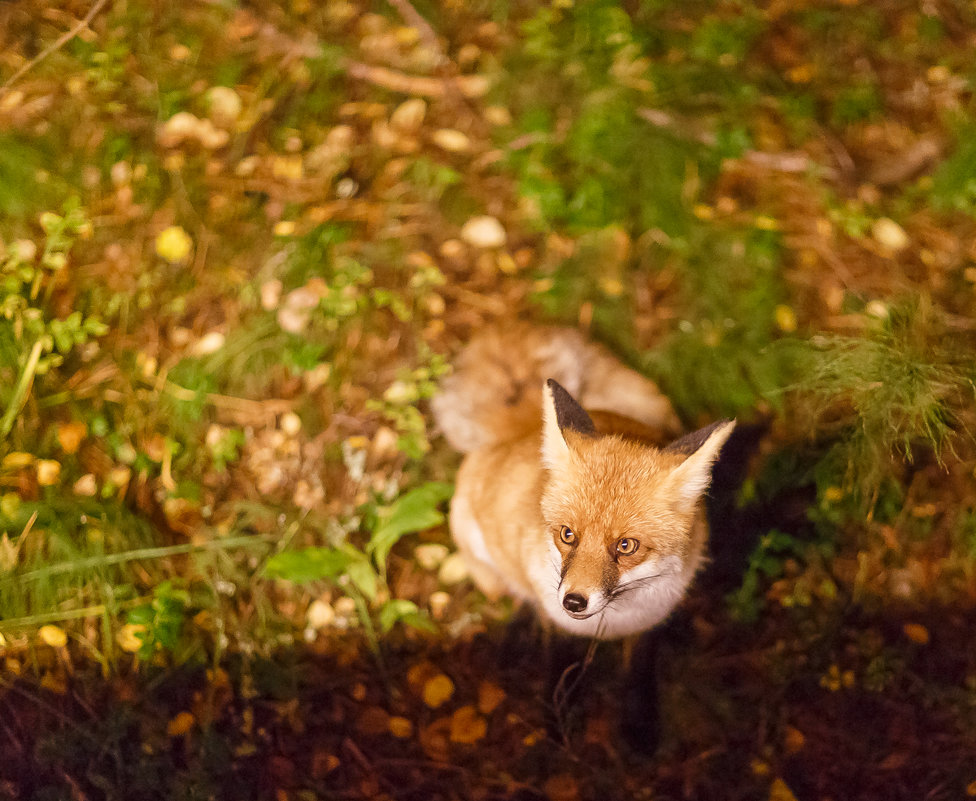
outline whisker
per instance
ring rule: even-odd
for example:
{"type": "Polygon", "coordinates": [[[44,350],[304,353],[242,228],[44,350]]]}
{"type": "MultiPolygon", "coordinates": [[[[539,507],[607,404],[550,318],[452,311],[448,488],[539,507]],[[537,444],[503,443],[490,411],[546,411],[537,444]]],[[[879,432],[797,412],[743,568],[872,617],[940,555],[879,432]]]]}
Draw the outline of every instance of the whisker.
{"type": "Polygon", "coordinates": [[[636,579],[617,586],[610,594],[610,597],[615,599],[624,594],[640,588],[648,584],[663,575],[663,573],[653,575],[636,579]]]}

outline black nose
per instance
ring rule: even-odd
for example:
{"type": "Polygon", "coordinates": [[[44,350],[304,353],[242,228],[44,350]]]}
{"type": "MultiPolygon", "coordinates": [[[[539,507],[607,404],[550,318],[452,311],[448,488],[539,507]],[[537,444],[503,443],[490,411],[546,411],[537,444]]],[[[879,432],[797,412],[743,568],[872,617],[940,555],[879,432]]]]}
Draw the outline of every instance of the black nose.
{"type": "Polygon", "coordinates": [[[564,598],[562,603],[565,609],[571,612],[576,613],[584,611],[586,609],[588,602],[587,598],[577,593],[569,593],[564,598]]]}

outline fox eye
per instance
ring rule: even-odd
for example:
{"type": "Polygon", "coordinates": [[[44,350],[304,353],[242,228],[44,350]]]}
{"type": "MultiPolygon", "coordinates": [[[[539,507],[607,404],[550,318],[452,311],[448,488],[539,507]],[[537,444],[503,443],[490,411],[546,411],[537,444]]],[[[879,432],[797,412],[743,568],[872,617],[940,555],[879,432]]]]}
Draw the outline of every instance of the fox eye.
{"type": "Polygon", "coordinates": [[[616,551],[622,555],[631,555],[635,553],[639,547],[639,541],[633,538],[622,538],[616,542],[616,551]]]}
{"type": "Polygon", "coordinates": [[[559,537],[562,542],[568,545],[574,544],[576,540],[576,534],[568,527],[564,525],[560,530],[559,537]]]}

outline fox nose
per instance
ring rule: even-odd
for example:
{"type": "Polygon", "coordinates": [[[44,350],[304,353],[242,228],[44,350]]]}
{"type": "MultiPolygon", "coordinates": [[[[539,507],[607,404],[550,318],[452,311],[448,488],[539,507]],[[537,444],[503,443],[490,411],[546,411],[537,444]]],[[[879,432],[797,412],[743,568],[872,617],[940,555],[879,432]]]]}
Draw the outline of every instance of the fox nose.
{"type": "Polygon", "coordinates": [[[583,611],[586,609],[588,602],[587,598],[578,593],[569,593],[564,598],[562,603],[566,610],[573,613],[578,613],[583,611]]]}

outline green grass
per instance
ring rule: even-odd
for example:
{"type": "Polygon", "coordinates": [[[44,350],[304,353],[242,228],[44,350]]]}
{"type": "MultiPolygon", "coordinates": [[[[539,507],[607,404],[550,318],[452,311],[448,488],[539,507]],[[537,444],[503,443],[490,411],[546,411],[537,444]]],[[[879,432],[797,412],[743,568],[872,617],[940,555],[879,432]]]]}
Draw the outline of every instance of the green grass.
{"type": "Polygon", "coordinates": [[[898,471],[897,464],[913,461],[920,450],[932,452],[939,462],[950,456],[955,437],[973,437],[967,429],[969,413],[976,395],[976,372],[966,352],[954,346],[939,312],[923,301],[915,299],[891,307],[886,318],[875,322],[865,337],[824,337],[811,344],[803,365],[803,377],[793,386],[808,402],[820,430],[837,438],[830,457],[843,472],[843,487],[856,493],[864,503],[873,504],[882,486],[898,471]]]}
{"type": "MultiPolygon", "coordinates": [[[[930,179],[871,201],[831,176],[833,146],[900,112],[887,81],[940,65],[963,74],[972,68],[952,26],[923,14],[892,33],[875,5],[788,11],[778,18],[751,4],[581,1],[571,4],[483,4],[459,9],[418,4],[455,54],[476,43],[473,69],[491,79],[489,96],[463,102],[429,96],[422,130],[382,145],[382,125],[407,95],[345,74],[345,60],[375,58],[360,51],[366,31],[389,36],[382,49],[404,76],[421,72],[394,9],[338,21],[339,6],[240,11],[230,7],[158,8],[139,2],[115,7],[33,71],[0,139],[0,216],[5,304],[0,325],[0,458],[16,455],[0,475],[1,624],[28,634],[42,622],[98,620],[103,642],[90,644],[108,666],[118,655],[114,637],[127,621],[145,626],[144,658],[200,659],[227,639],[268,649],[301,618],[309,593],[258,577],[271,539],[298,554],[365,545],[397,497],[452,474],[453,461],[431,437],[425,407],[455,345],[502,309],[548,321],[581,323],[660,384],[689,426],[720,416],[773,417],[783,481],[818,485],[817,535],[842,541],[869,508],[874,520],[895,521],[905,498],[906,462],[951,461],[972,420],[972,339],[964,245],[936,269],[952,291],[929,289],[913,261],[945,256],[925,233],[933,224],[962,239],[976,207],[971,108],[926,121],[955,131],[955,148],[930,179]],[[872,284],[871,297],[892,307],[886,321],[866,317],[859,277],[880,263],[852,264],[841,308],[826,312],[799,286],[796,254],[817,224],[811,213],[836,226],[836,238],[818,243],[848,260],[870,247],[873,220],[890,213],[919,241],[883,266],[893,273],[890,293],[872,284]],[[209,91],[217,85],[236,92],[242,108],[224,147],[159,143],[160,128],[179,111],[210,119],[209,91]],[[9,259],[15,239],[31,240],[42,255],[48,238],[39,220],[75,195],[86,216],[44,269],[9,259]],[[736,161],[751,149],[803,149],[816,164],[790,184],[736,161]],[[458,229],[470,216],[489,213],[502,220],[509,242],[499,253],[458,249],[458,229]],[[325,169],[306,157],[301,174],[278,174],[276,156],[315,154],[339,124],[349,145],[325,169]],[[156,236],[179,225],[193,242],[186,259],[170,262],[156,253],[156,236]],[[433,131],[462,128],[474,143],[470,152],[450,153],[431,144],[433,131]],[[63,448],[58,433],[69,423],[84,423],[85,439],[77,451],[63,448]],[[803,59],[779,63],[786,31],[798,37],[803,59]],[[797,441],[813,441],[813,464],[788,458],[797,441]],[[325,496],[304,508],[295,489],[303,480],[325,496]],[[40,461],[61,468],[53,485],[37,481],[40,461]],[[27,113],[35,96],[54,98],[43,118],[27,113]],[[208,332],[225,337],[210,354],[194,350],[208,332]],[[487,122],[489,104],[504,106],[512,123],[487,122]],[[289,319],[281,312],[304,292],[310,304],[289,319]],[[821,504],[830,487],[847,492],[844,502],[821,504]],[[789,193],[800,193],[807,205],[797,213],[789,193]],[[283,463],[293,472],[263,483],[283,463]],[[355,191],[340,199],[340,177],[355,191]]],[[[779,539],[757,557],[746,599],[752,603],[776,570],[803,550],[779,539]]],[[[340,592],[352,569],[372,592],[364,562],[386,581],[386,562],[348,557],[314,589],[340,592]]],[[[382,599],[363,618],[381,628],[425,597],[382,599]]],[[[62,31],[46,19],[32,32],[41,47],[62,31]]]]}

